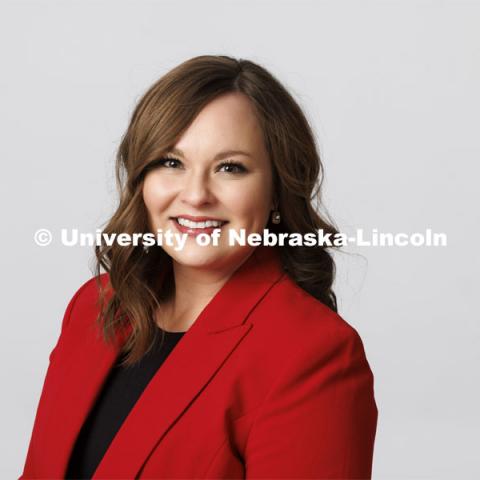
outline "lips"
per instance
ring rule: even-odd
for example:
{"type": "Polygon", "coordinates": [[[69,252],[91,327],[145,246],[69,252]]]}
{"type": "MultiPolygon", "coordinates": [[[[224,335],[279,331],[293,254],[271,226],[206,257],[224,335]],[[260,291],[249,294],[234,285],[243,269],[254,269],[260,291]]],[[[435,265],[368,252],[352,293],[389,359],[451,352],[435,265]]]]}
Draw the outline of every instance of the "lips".
{"type": "Polygon", "coordinates": [[[221,222],[225,223],[227,221],[222,219],[218,218],[203,216],[194,216],[183,214],[174,217],[170,217],[171,219],[178,220],[176,219],[181,218],[195,222],[199,222],[214,221],[221,222]]]}
{"type": "Polygon", "coordinates": [[[186,215],[184,215],[177,217],[170,217],[174,224],[176,228],[179,232],[194,236],[204,233],[211,234],[215,229],[219,229],[223,227],[228,221],[220,219],[209,217],[194,217],[186,215]],[[204,224],[209,221],[212,222],[219,222],[219,225],[213,225],[197,226],[193,224],[204,224]],[[178,221],[179,217],[181,219],[187,220],[192,223],[183,225],[178,221]]]}

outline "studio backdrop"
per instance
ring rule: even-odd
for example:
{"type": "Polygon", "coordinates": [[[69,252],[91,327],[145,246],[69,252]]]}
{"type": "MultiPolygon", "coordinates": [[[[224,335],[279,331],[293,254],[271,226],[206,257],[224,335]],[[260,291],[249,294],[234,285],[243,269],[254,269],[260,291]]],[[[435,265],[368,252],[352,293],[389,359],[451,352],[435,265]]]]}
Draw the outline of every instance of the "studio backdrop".
{"type": "Polygon", "coordinates": [[[331,251],[336,265],[334,287],[340,316],[360,334],[373,377],[378,419],[374,449],[372,479],[425,479],[480,478],[478,435],[480,424],[478,276],[480,221],[478,212],[480,77],[480,3],[471,1],[134,1],[2,1],[0,5],[1,115],[2,300],[1,397],[1,478],[18,478],[22,472],[50,354],[57,343],[66,306],[78,288],[94,275],[94,249],[90,246],[62,244],[61,230],[96,233],[111,216],[118,203],[114,159],[134,108],[149,86],[178,64],[199,55],[224,55],[259,63],[283,83],[308,118],[324,169],[320,206],[349,241],[331,251]]]}

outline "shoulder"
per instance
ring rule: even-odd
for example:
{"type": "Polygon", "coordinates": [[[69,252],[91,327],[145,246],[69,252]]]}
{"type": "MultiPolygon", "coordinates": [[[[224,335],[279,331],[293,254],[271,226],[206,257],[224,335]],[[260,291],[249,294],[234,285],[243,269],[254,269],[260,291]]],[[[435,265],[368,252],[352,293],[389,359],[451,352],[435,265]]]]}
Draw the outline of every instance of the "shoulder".
{"type": "Polygon", "coordinates": [[[342,339],[350,339],[359,337],[357,330],[337,313],[297,285],[287,274],[275,285],[265,299],[264,305],[258,307],[270,310],[269,321],[271,327],[275,325],[275,330],[279,331],[290,340],[296,339],[306,345],[310,343],[314,345],[320,341],[324,342],[342,339]]]}
{"type": "Polygon", "coordinates": [[[332,369],[359,368],[369,372],[369,367],[363,341],[358,331],[339,314],[335,312],[300,287],[286,274],[271,290],[255,310],[253,319],[256,342],[261,347],[262,357],[268,364],[277,365],[289,364],[294,372],[298,372],[305,368],[322,368],[327,365],[332,369]]]}
{"type": "Polygon", "coordinates": [[[335,312],[300,287],[290,277],[285,276],[272,290],[265,300],[265,307],[269,314],[260,315],[253,330],[257,329],[258,343],[262,349],[262,360],[276,372],[270,379],[270,385],[277,385],[279,393],[287,391],[290,385],[293,389],[300,382],[306,382],[312,379],[310,384],[313,389],[324,385],[345,382],[370,399],[373,398],[373,373],[366,354],[363,341],[356,328],[335,312]]]}
{"type": "Polygon", "coordinates": [[[66,339],[73,338],[75,341],[82,336],[86,325],[92,324],[98,313],[99,285],[107,286],[109,282],[109,275],[104,273],[98,276],[94,276],[89,279],[79,286],[70,299],[65,310],[62,321],[60,334],[56,344],[50,355],[50,363],[62,348],[61,345],[65,344],[66,339]]]}
{"type": "Polygon", "coordinates": [[[75,306],[82,306],[86,303],[89,304],[93,301],[96,301],[99,296],[100,290],[99,286],[102,286],[104,288],[108,287],[109,279],[108,273],[103,273],[98,276],[91,277],[78,287],[71,299],[70,302],[75,304],[75,306]]]}
{"type": "Polygon", "coordinates": [[[78,287],[70,299],[65,312],[62,324],[62,330],[76,318],[87,318],[98,313],[98,301],[100,297],[100,287],[104,288],[108,293],[109,277],[108,273],[103,273],[98,276],[91,277],[78,287]]]}

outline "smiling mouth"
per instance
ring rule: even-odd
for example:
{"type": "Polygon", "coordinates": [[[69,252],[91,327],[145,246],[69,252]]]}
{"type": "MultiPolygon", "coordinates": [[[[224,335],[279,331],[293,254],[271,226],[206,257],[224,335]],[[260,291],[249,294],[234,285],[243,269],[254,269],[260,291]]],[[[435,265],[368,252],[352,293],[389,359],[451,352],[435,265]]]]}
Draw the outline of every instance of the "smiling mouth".
{"type": "Polygon", "coordinates": [[[187,219],[180,217],[169,217],[175,221],[178,226],[185,228],[194,230],[197,229],[202,230],[209,229],[220,228],[229,221],[213,220],[208,220],[197,222],[187,219]]]}

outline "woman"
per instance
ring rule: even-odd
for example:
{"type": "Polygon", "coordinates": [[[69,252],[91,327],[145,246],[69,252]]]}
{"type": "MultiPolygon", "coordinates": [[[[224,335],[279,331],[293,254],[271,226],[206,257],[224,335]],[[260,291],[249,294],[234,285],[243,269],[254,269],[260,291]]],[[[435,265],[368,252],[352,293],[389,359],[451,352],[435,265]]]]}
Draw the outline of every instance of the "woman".
{"type": "Polygon", "coordinates": [[[189,60],[170,71],[147,91],[135,109],[117,156],[117,177],[121,191],[120,205],[103,232],[155,232],[159,230],[187,234],[183,250],[167,244],[151,247],[117,245],[96,247],[97,274],[78,289],[67,307],[58,343],[52,351],[22,478],[370,478],[377,417],[372,374],[358,333],[338,315],[332,285],[335,265],[325,247],[276,247],[229,244],[228,230],[262,233],[264,228],[277,233],[337,232],[313,207],[312,202],[320,197],[321,164],[310,127],[297,103],[274,77],[255,63],[223,56],[201,56],[189,60]],[[198,233],[210,233],[221,231],[218,245],[201,246],[195,241],[198,233]]]}

